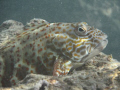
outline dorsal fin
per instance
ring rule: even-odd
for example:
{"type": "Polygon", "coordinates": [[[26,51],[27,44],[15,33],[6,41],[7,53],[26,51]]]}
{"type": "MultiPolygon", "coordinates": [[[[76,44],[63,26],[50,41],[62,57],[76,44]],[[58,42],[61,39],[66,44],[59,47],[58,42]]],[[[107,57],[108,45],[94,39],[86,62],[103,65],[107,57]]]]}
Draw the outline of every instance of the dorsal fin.
{"type": "Polygon", "coordinates": [[[50,23],[43,19],[39,19],[35,18],[31,20],[30,19],[30,23],[26,23],[28,24],[24,27],[24,30],[34,30],[38,28],[46,25],[50,23]]]}

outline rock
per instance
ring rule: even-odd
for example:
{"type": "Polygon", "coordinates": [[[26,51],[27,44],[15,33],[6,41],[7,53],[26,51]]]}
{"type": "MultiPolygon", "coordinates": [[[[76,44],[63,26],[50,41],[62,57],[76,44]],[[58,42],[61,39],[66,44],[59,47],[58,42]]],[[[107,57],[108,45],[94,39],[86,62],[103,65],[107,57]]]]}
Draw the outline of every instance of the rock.
{"type": "Polygon", "coordinates": [[[100,54],[96,56],[92,59],[88,61],[82,66],[73,71],[70,72],[69,75],[58,77],[49,76],[45,75],[31,74],[27,75],[25,79],[21,81],[15,86],[11,87],[11,90],[119,90],[120,86],[120,62],[112,58],[112,55],[107,55],[103,53],[100,53],[100,54]]]}
{"type": "Polygon", "coordinates": [[[15,35],[20,33],[21,29],[22,31],[24,26],[21,22],[19,22],[12,20],[6,20],[8,21],[4,21],[0,26],[0,32],[1,30],[0,35],[0,46],[2,42],[11,38],[15,35]]]}

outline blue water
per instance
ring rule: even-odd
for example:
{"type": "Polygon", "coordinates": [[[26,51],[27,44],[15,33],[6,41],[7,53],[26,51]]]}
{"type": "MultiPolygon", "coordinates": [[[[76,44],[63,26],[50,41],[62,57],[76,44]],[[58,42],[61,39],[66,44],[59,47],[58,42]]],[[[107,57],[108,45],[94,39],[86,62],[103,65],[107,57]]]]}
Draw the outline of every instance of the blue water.
{"type": "Polygon", "coordinates": [[[113,56],[113,58],[117,59],[120,61],[120,20],[120,1],[118,0],[0,0],[0,23],[1,25],[3,21],[11,19],[22,22],[24,24],[34,18],[41,18],[46,20],[50,22],[79,22],[84,21],[88,23],[90,25],[100,29],[105,32],[108,36],[108,38],[109,42],[106,48],[103,52],[107,54],[112,54],[113,56]]]}

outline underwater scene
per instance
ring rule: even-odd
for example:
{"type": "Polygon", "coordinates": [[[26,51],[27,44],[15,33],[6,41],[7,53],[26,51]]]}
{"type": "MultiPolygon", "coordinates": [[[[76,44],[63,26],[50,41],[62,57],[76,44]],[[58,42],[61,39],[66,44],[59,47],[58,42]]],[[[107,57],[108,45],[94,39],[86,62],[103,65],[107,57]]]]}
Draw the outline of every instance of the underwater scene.
{"type": "Polygon", "coordinates": [[[0,0],[0,90],[6,90],[7,88],[11,90],[119,90],[120,86],[120,46],[120,0],[9,0],[0,0]]]}

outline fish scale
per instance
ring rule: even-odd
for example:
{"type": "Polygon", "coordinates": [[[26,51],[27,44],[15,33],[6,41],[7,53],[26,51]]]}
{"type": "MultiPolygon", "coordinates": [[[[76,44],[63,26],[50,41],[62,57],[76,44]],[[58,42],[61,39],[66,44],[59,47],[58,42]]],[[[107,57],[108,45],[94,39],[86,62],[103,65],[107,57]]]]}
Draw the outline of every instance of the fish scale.
{"type": "Polygon", "coordinates": [[[46,75],[61,76],[67,75],[70,70],[70,69],[74,67],[74,63],[83,63],[87,60],[91,59],[92,57],[96,55],[103,50],[106,46],[108,42],[107,37],[107,35],[100,30],[90,26],[85,22],[71,23],[50,23],[45,20],[41,19],[34,19],[31,21],[32,22],[27,24],[23,31],[22,31],[11,39],[2,43],[2,47],[0,50],[0,86],[6,87],[14,85],[19,81],[23,79],[27,74],[31,73],[44,74],[46,75]]]}

